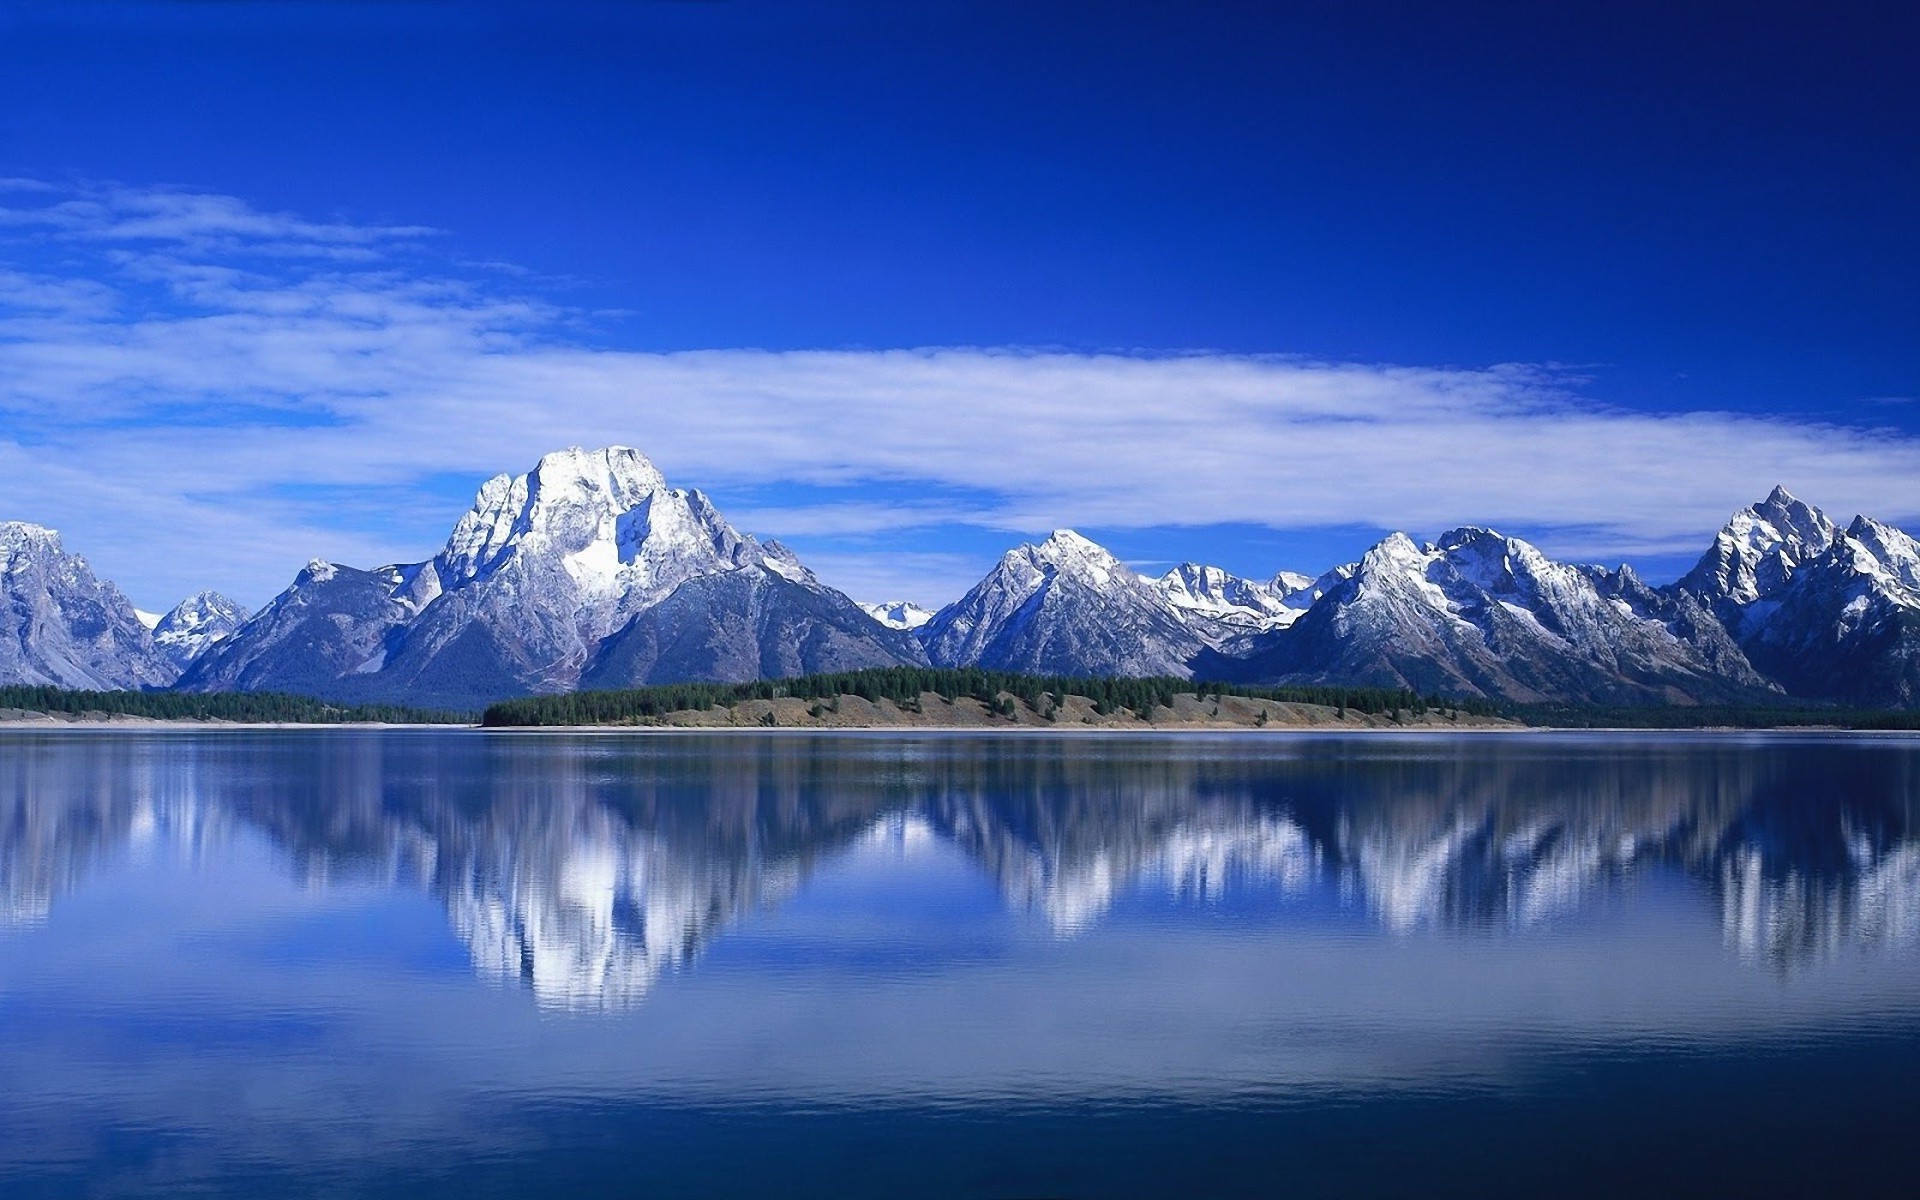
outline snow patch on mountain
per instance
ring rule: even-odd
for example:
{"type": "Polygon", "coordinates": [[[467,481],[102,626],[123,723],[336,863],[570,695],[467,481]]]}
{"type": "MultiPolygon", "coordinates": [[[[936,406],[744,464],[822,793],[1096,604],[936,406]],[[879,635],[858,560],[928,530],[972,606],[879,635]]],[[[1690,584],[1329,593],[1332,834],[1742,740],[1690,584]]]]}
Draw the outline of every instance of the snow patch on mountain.
{"type": "Polygon", "coordinates": [[[1310,603],[1288,603],[1312,584],[1309,578],[1284,572],[1272,583],[1263,583],[1237,576],[1217,567],[1190,562],[1181,564],[1155,580],[1170,605],[1216,646],[1235,636],[1286,627],[1303,614],[1310,603]]]}
{"type": "Polygon", "coordinates": [[[877,603],[863,603],[859,606],[877,621],[890,628],[904,630],[916,630],[933,618],[934,612],[909,601],[889,601],[877,603]]]}
{"type": "Polygon", "coordinates": [[[183,671],[211,647],[229,636],[247,620],[250,614],[245,607],[218,592],[202,591],[188,598],[155,622],[152,627],[156,645],[183,671]]]}

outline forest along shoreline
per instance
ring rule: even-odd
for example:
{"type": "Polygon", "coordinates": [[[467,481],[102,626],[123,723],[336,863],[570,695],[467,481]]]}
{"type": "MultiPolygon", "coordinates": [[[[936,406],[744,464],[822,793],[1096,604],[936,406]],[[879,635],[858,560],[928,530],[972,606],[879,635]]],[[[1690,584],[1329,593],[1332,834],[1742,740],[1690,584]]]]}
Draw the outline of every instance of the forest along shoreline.
{"type": "Polygon", "coordinates": [[[1036,706],[1007,694],[994,703],[968,696],[949,698],[931,692],[903,701],[846,694],[828,698],[781,697],[567,724],[486,722],[492,728],[865,729],[1030,729],[1038,732],[1088,730],[1382,729],[1523,728],[1517,721],[1450,710],[1389,710],[1380,714],[1320,705],[1231,696],[1173,695],[1170,704],[1150,706],[1144,713],[1121,707],[1103,712],[1095,701],[1074,694],[1036,706]]]}

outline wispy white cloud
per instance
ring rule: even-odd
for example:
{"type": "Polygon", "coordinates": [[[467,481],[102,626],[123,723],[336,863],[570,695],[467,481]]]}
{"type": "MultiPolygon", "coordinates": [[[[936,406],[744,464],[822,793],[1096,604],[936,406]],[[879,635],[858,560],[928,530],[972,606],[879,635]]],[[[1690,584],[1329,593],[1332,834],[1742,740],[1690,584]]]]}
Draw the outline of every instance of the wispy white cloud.
{"type": "MultiPolygon", "coordinates": [[[[1904,435],[1783,417],[1720,412],[1646,413],[1587,402],[1576,379],[1541,367],[1431,368],[1208,354],[1086,354],[1003,348],[772,352],[744,348],[645,354],[582,343],[572,314],[535,296],[512,294],[498,271],[467,279],[427,253],[422,228],[313,221],[183,189],[13,188],[0,195],[0,225],[61,249],[35,257],[23,236],[0,271],[0,514],[54,524],[150,605],[205,582],[262,599],[312,553],[362,562],[425,557],[457,514],[427,501],[435,481],[525,468],[541,450],[569,444],[636,444],[679,482],[761,496],[740,523],[764,535],[863,537],[957,523],[1025,535],[1068,524],[1113,529],[1242,523],[1281,529],[1369,526],[1427,532],[1469,521],[1539,533],[1556,552],[1611,558],[1694,548],[1734,508],[1781,481],[1827,506],[1903,520],[1920,515],[1920,444],[1904,435]],[[387,518],[339,502],[342,488],[394,500],[387,518]],[[894,502],[912,489],[978,500],[894,502]],[[795,484],[791,501],[767,489],[795,484]]],[[[948,596],[965,573],[937,543],[919,572],[889,571],[850,542],[821,572],[871,596],[938,575],[948,596]]]]}

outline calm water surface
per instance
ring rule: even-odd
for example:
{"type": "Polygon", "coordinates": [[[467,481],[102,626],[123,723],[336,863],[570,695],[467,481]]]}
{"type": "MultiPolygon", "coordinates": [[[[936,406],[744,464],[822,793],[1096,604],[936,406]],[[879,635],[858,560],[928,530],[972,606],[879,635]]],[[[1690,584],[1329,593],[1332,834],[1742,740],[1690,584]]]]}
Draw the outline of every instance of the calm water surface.
{"type": "Polygon", "coordinates": [[[1809,735],[1220,737],[730,736],[67,730],[0,734],[0,1194],[1090,1196],[1389,1194],[1914,1194],[1920,1157],[1920,739],[1809,735]]]}

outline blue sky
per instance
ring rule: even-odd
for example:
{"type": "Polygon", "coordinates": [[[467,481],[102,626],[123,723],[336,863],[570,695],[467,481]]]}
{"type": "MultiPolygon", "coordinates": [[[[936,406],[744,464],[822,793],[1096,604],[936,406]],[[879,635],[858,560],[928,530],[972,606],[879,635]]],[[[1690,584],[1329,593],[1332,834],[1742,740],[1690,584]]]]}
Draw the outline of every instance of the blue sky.
{"type": "Polygon", "coordinates": [[[1386,4],[705,3],[13,2],[0,10],[0,264],[0,516],[50,524],[147,608],[207,585],[259,604],[315,554],[363,565],[432,554],[481,480],[567,443],[636,445],[751,531],[789,541],[829,579],[866,598],[950,599],[1012,542],[1070,524],[1143,565],[1196,557],[1252,574],[1331,566],[1393,527],[1427,537],[1459,523],[1490,523],[1571,558],[1633,561],[1671,576],[1730,511],[1780,482],[1839,513],[1920,519],[1920,155],[1920,85],[1906,60],[1917,22],[1898,5],[1386,4]]]}

